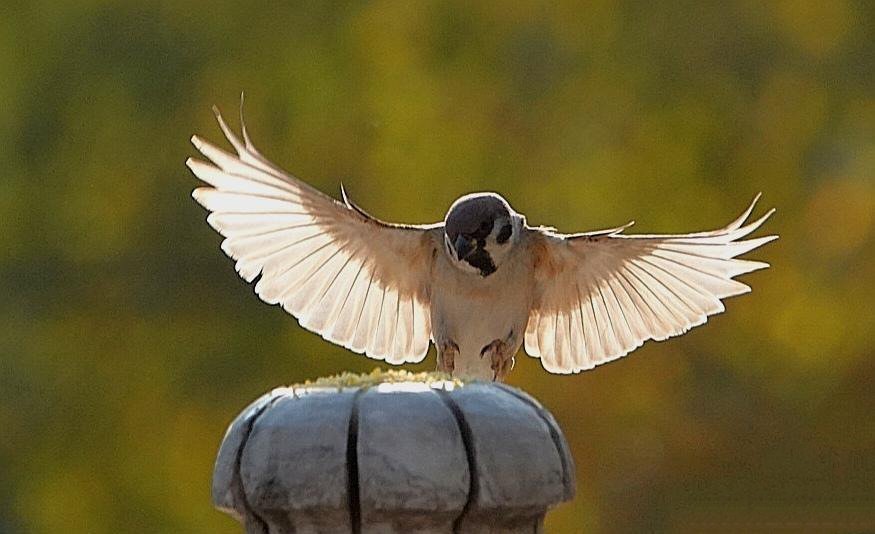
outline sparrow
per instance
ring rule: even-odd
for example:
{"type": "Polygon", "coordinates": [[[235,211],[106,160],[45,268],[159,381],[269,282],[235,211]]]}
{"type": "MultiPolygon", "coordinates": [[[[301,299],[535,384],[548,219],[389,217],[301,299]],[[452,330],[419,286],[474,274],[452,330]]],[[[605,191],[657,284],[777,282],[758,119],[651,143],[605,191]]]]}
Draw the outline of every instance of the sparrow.
{"type": "Polygon", "coordinates": [[[265,303],[280,305],[304,327],[339,345],[393,365],[423,361],[431,341],[437,348],[437,368],[460,378],[504,381],[521,346],[550,373],[577,373],[622,357],[649,340],[662,340],[682,334],[725,309],[722,299],[751,291],[734,277],[770,266],[766,263],[736,258],[777,238],[776,234],[742,241],[774,214],[774,209],[746,224],[760,194],[738,218],[719,230],[682,234],[629,235],[623,232],[634,223],[586,233],[563,234],[550,227],[532,227],[501,195],[489,192],[464,195],[451,205],[443,222],[425,225],[391,224],[371,216],[351,200],[342,185],[340,202],[277,167],[255,148],[246,129],[241,108],[241,138],[231,130],[216,107],[216,120],[235,153],[226,151],[194,135],[191,143],[208,161],[189,158],[186,163],[195,176],[208,185],[193,190],[192,197],[210,212],[206,221],[225,238],[220,248],[235,261],[236,270],[247,283],[258,279],[254,290],[265,303]]]}

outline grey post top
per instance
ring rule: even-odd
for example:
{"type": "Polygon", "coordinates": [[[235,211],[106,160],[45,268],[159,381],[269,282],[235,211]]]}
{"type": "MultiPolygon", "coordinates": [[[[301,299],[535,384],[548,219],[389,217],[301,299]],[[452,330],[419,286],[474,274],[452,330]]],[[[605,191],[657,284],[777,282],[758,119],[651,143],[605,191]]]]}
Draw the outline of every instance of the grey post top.
{"type": "Polygon", "coordinates": [[[359,387],[324,387],[278,388],[258,399],[241,413],[227,431],[216,461],[212,489],[214,505],[239,519],[249,533],[362,533],[541,532],[545,512],[552,506],[572,498],[575,490],[573,462],[564,438],[554,419],[536,400],[521,391],[502,384],[404,381],[371,384],[359,387]]]}

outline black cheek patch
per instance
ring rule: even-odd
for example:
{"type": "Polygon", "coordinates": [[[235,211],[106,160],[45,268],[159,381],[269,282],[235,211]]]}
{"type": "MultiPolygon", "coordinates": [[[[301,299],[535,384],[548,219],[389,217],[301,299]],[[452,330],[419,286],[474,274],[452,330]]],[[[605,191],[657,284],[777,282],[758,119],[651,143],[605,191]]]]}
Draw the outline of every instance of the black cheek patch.
{"type": "Polygon", "coordinates": [[[464,260],[480,271],[480,275],[484,277],[488,276],[496,271],[496,267],[491,257],[487,251],[482,248],[478,248],[464,260]]]}
{"type": "Polygon", "coordinates": [[[512,226],[509,224],[505,224],[502,228],[496,238],[497,244],[503,244],[508,241],[512,233],[512,226]]]}

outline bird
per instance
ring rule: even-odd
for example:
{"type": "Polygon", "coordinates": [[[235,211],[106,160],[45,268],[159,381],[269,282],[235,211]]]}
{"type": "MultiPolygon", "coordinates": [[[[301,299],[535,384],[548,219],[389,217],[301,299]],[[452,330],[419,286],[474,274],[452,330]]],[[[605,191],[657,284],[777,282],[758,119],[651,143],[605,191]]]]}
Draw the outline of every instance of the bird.
{"type": "Polygon", "coordinates": [[[245,126],[241,102],[240,123],[242,139],[228,125],[215,105],[213,114],[234,152],[226,151],[196,135],[190,141],[207,160],[188,158],[185,164],[204,185],[193,190],[192,197],[210,212],[206,221],[224,237],[220,248],[233,259],[240,277],[255,284],[255,293],[266,303],[279,305],[298,320],[301,326],[349,350],[396,365],[423,361],[432,342],[437,351],[437,369],[462,379],[505,381],[521,347],[550,373],[574,374],[623,357],[649,340],[661,341],[684,333],[724,310],[723,299],[749,292],[751,288],[734,277],[768,267],[769,263],[737,258],[779,237],[775,235],[745,239],[775,213],[774,209],[747,223],[761,193],[737,219],[717,230],[683,234],[626,234],[633,222],[604,230],[564,234],[551,227],[533,226],[501,196],[495,192],[470,193],[453,202],[442,222],[420,225],[393,224],[374,217],[351,200],[342,184],[339,201],[279,168],[256,149],[245,126]]]}

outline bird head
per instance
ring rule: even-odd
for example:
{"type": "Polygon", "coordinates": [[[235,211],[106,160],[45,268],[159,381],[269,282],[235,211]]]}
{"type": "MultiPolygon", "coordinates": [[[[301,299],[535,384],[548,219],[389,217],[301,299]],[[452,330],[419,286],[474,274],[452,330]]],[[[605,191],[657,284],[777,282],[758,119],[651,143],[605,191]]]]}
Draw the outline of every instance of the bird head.
{"type": "Polygon", "coordinates": [[[523,217],[515,212],[504,198],[494,193],[475,193],[461,197],[452,204],[445,218],[444,235],[446,252],[455,265],[465,271],[479,274],[485,278],[494,273],[507,258],[509,252],[517,242],[524,222],[523,217]]]}

